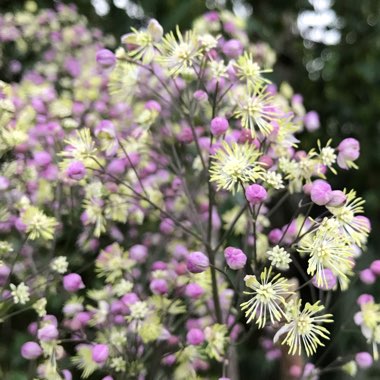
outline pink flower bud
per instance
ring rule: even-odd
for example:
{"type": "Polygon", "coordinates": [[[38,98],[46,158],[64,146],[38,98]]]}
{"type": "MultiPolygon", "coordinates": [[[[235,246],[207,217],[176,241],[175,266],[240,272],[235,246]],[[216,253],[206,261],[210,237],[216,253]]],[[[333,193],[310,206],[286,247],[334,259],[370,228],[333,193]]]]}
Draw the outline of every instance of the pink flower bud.
{"type": "Polygon", "coordinates": [[[370,270],[377,276],[380,276],[380,260],[376,260],[372,262],[370,266],[370,270]]]}
{"type": "Polygon", "coordinates": [[[153,294],[166,294],[168,291],[168,285],[165,279],[153,279],[150,284],[150,288],[153,294]]]}
{"type": "Polygon", "coordinates": [[[38,339],[42,341],[49,341],[57,339],[59,334],[56,326],[52,324],[48,324],[38,330],[37,335],[38,339]]]}
{"type": "Polygon", "coordinates": [[[304,117],[304,121],[306,129],[310,132],[312,132],[316,130],[320,127],[320,122],[319,118],[318,113],[314,111],[309,111],[304,117]]]}
{"type": "Polygon", "coordinates": [[[263,164],[263,167],[267,168],[267,169],[272,167],[273,165],[273,160],[270,156],[266,155],[264,155],[259,158],[259,162],[263,164]]]}
{"type": "Polygon", "coordinates": [[[196,90],[193,95],[194,99],[198,101],[199,102],[203,102],[207,101],[208,97],[207,93],[205,91],[201,90],[196,90]]]}
{"type": "Polygon", "coordinates": [[[326,181],[322,180],[317,180],[312,183],[312,187],[310,192],[311,200],[316,204],[320,206],[324,206],[325,205],[331,200],[332,196],[332,191],[331,187],[326,181]]]}
{"type": "Polygon", "coordinates": [[[193,345],[199,345],[203,343],[205,339],[205,337],[203,331],[199,329],[195,328],[194,328],[190,330],[189,330],[186,337],[187,341],[188,344],[193,345]]]}
{"type": "Polygon", "coordinates": [[[166,235],[171,234],[174,230],[174,224],[172,220],[168,218],[164,218],[160,224],[160,232],[161,232],[166,235]]]}
{"type": "Polygon", "coordinates": [[[361,294],[357,299],[357,304],[360,306],[367,303],[374,302],[374,297],[372,295],[368,294],[361,294]]]}
{"type": "Polygon", "coordinates": [[[263,186],[257,184],[253,184],[249,186],[248,186],[245,191],[245,195],[249,203],[253,205],[259,204],[260,203],[264,201],[267,197],[267,192],[263,186]]]}
{"type": "Polygon", "coordinates": [[[33,156],[35,164],[40,167],[45,167],[51,163],[52,162],[52,158],[50,154],[49,153],[44,151],[39,151],[41,152],[35,152],[33,156]]]}
{"type": "Polygon", "coordinates": [[[338,152],[337,162],[338,166],[343,169],[348,169],[349,167],[349,163],[354,161],[359,158],[360,152],[360,146],[359,141],[353,138],[347,138],[343,140],[342,140],[337,149],[338,149],[339,154],[338,152]]]}
{"type": "Polygon", "coordinates": [[[191,283],[187,285],[185,289],[185,295],[189,297],[189,298],[196,299],[200,297],[204,294],[204,290],[199,284],[195,283],[191,283]]]}
{"type": "Polygon", "coordinates": [[[322,280],[323,278],[322,282],[318,287],[318,282],[317,277],[315,274],[312,279],[312,284],[317,288],[324,290],[329,290],[333,289],[336,285],[337,283],[337,279],[336,277],[330,269],[324,269],[323,271],[322,280]]]}
{"type": "Polygon", "coordinates": [[[363,270],[362,270],[359,275],[360,278],[363,283],[369,285],[375,283],[376,279],[376,277],[374,273],[369,269],[368,268],[363,270]]]}
{"type": "Polygon", "coordinates": [[[116,58],[113,52],[107,49],[102,49],[96,52],[96,61],[102,66],[106,68],[109,67],[113,66],[116,62],[116,58]]]}
{"type": "Polygon", "coordinates": [[[75,161],[70,163],[66,171],[67,176],[72,179],[75,180],[79,180],[83,179],[86,174],[86,169],[83,163],[79,161],[75,161]]]}
{"type": "Polygon", "coordinates": [[[211,120],[211,133],[215,136],[220,136],[222,135],[228,130],[229,124],[227,119],[223,117],[216,117],[211,120]]]}
{"type": "Polygon", "coordinates": [[[72,273],[65,275],[63,278],[63,285],[65,290],[69,292],[75,292],[81,289],[85,288],[85,286],[80,275],[76,273],[72,273]]]}
{"type": "Polygon", "coordinates": [[[243,251],[237,248],[233,247],[228,247],[224,250],[224,254],[226,261],[227,264],[231,269],[236,270],[244,268],[245,265],[247,260],[247,257],[243,251]]]}
{"type": "Polygon", "coordinates": [[[231,58],[235,58],[239,57],[242,53],[243,49],[243,45],[240,41],[235,39],[232,39],[227,41],[223,44],[222,51],[227,57],[231,58]]]}
{"type": "Polygon", "coordinates": [[[109,354],[109,349],[108,345],[104,344],[97,344],[92,347],[92,357],[93,361],[99,364],[101,364],[105,363],[108,358],[109,354]]]}
{"type": "Polygon", "coordinates": [[[164,356],[162,360],[162,363],[167,366],[172,366],[176,361],[176,356],[174,354],[170,354],[165,356],[164,356]]]}
{"type": "Polygon", "coordinates": [[[367,352],[360,352],[355,355],[355,360],[359,367],[363,369],[365,369],[371,367],[373,363],[373,359],[371,355],[367,352]]]}
{"type": "Polygon", "coordinates": [[[208,269],[209,265],[209,260],[207,256],[201,252],[197,251],[195,252],[191,252],[191,253],[187,255],[186,259],[187,263],[187,269],[192,273],[199,273],[203,272],[208,269]]]}
{"type": "Polygon", "coordinates": [[[143,246],[145,245],[138,244],[131,247],[129,251],[130,255],[130,257],[140,263],[143,263],[145,260],[147,256],[148,252],[147,247],[143,246]]]}
{"type": "Polygon", "coordinates": [[[150,100],[145,103],[145,108],[152,111],[156,111],[160,113],[162,111],[162,107],[161,106],[157,101],[153,100],[150,100]]]}
{"type": "Polygon", "coordinates": [[[327,206],[334,207],[338,207],[343,206],[346,201],[347,198],[343,191],[338,190],[334,190],[331,194],[331,198],[329,202],[328,201],[327,206]]]}
{"type": "Polygon", "coordinates": [[[29,360],[33,360],[37,358],[42,355],[42,350],[40,346],[35,342],[30,341],[25,343],[24,343],[21,348],[21,356],[26,359],[29,360]]]}
{"type": "Polygon", "coordinates": [[[283,232],[278,228],[277,228],[270,231],[268,237],[271,243],[275,245],[276,244],[279,242],[283,234],[283,232]]]}

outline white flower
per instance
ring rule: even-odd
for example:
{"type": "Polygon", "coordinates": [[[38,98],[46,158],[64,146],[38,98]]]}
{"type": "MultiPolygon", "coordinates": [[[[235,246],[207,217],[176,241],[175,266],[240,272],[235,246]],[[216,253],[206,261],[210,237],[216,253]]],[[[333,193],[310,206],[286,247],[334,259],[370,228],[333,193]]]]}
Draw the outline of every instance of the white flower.
{"type": "Polygon", "coordinates": [[[272,248],[273,249],[267,252],[268,258],[271,262],[271,266],[272,265],[281,270],[285,270],[289,269],[289,265],[292,261],[290,257],[290,254],[283,248],[277,245],[276,246],[272,248]]]}
{"type": "Polygon", "coordinates": [[[54,259],[53,260],[50,265],[51,269],[60,274],[64,274],[67,270],[68,269],[68,265],[67,258],[64,256],[59,256],[54,259]]]}
{"type": "Polygon", "coordinates": [[[30,293],[29,288],[24,282],[22,282],[17,286],[12,283],[10,285],[11,291],[12,289],[11,294],[13,298],[14,303],[16,304],[21,303],[19,304],[24,304],[29,301],[30,297],[30,293]]]}

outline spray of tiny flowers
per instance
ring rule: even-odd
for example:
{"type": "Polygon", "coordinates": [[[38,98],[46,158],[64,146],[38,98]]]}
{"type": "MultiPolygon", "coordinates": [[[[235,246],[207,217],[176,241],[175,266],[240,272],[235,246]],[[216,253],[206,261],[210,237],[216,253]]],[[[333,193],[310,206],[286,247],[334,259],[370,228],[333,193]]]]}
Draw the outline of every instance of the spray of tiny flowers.
{"type": "Polygon", "coordinates": [[[20,74],[20,83],[0,83],[0,248],[1,324],[25,311],[34,316],[27,327],[28,338],[21,347],[22,358],[35,362],[31,378],[48,380],[85,378],[120,379],[239,379],[239,353],[253,350],[263,352],[267,360],[286,363],[284,371],[293,379],[314,379],[331,370],[342,370],[352,375],[377,361],[380,341],[380,306],[370,294],[361,295],[350,321],[360,327],[366,351],[347,351],[331,363],[320,366],[314,357],[330,349],[335,306],[358,278],[365,284],[373,283],[380,274],[380,260],[360,272],[357,267],[371,227],[363,212],[364,201],[351,189],[333,189],[328,180],[343,170],[355,169],[360,149],[358,140],[348,137],[335,146],[333,141],[318,141],[314,150],[302,150],[302,136],[320,127],[317,113],[305,111],[302,99],[287,83],[273,84],[270,77],[276,58],[268,44],[248,41],[244,21],[227,11],[211,12],[196,20],[191,30],[165,32],[157,20],[149,20],[143,28],[126,33],[115,51],[108,50],[113,41],[96,30],[90,30],[71,6],[59,5],[56,11],[37,11],[32,2],[17,18],[9,15],[0,20],[2,42],[14,41],[22,53],[26,51],[28,38],[38,41],[33,48],[44,57],[30,69],[13,59],[10,69],[20,74]]]}

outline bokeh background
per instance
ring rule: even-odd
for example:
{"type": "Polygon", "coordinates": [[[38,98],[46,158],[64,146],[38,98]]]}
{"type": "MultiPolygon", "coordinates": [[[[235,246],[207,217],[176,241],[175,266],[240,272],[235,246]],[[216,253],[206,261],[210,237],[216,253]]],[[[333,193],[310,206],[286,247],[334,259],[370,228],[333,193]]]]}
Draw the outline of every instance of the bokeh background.
{"type": "MultiPolygon", "coordinates": [[[[188,28],[196,17],[211,9],[225,7],[247,18],[248,29],[251,39],[265,41],[275,50],[277,57],[274,82],[288,81],[295,91],[303,95],[306,109],[318,111],[322,128],[315,134],[304,138],[302,143],[307,150],[319,137],[324,143],[331,137],[336,144],[344,137],[355,137],[361,142],[361,156],[358,162],[360,169],[332,179],[334,188],[355,188],[366,201],[366,213],[372,222],[373,230],[370,238],[368,252],[359,265],[364,267],[376,256],[380,255],[380,4],[378,0],[245,0],[104,0],[69,0],[62,3],[75,3],[80,13],[86,16],[91,26],[96,26],[107,34],[114,36],[116,41],[133,26],[137,28],[145,24],[147,19],[154,17],[160,21],[167,32],[178,24],[182,29],[188,28]]],[[[339,353],[339,345],[349,345],[351,341],[364,340],[361,336],[346,334],[340,336],[326,355],[334,357],[339,353]]],[[[0,0],[0,13],[13,12],[24,7],[25,0],[0,0]]],[[[250,363],[258,362],[248,357],[243,360],[243,373],[249,374],[254,369],[256,379],[265,378],[264,369],[252,368],[250,363]]],[[[17,76],[11,74],[6,64],[1,64],[0,69],[0,80],[17,81],[17,76]]],[[[380,373],[375,368],[366,374],[364,379],[380,379],[380,373]]],[[[55,2],[51,0],[37,0],[40,8],[53,7],[55,2]]],[[[32,54],[22,57],[24,66],[39,58],[32,54]]],[[[6,58],[19,59],[17,51],[11,50],[6,58]]],[[[328,375],[327,379],[340,379],[344,375],[328,375]]],[[[344,321],[346,309],[342,308],[340,318],[344,321]]],[[[365,289],[356,288],[357,294],[365,289]]]]}

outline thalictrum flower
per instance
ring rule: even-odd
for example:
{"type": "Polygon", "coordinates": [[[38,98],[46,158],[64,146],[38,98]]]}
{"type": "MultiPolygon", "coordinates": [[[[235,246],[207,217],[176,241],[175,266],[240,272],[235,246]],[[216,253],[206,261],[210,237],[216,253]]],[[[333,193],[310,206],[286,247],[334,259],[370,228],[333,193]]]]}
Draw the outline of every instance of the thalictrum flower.
{"type": "Polygon", "coordinates": [[[302,346],[305,350],[308,357],[309,356],[315,353],[318,346],[324,346],[324,345],[319,338],[329,339],[329,331],[324,327],[319,325],[322,323],[329,323],[333,322],[331,314],[316,315],[324,309],[324,305],[320,305],[320,301],[313,304],[307,303],[302,311],[301,310],[302,301],[300,300],[292,306],[288,317],[290,322],[286,323],[276,334],[273,339],[276,343],[280,336],[286,333],[286,336],[282,343],[288,345],[289,349],[288,353],[292,355],[296,354],[301,355],[302,346]]]}
{"type": "Polygon", "coordinates": [[[245,311],[245,316],[248,318],[246,323],[250,323],[254,318],[259,328],[263,328],[266,324],[268,315],[272,323],[273,323],[287,317],[284,311],[287,297],[292,295],[293,293],[290,289],[290,283],[278,273],[271,279],[272,269],[263,268],[264,269],[260,276],[260,280],[255,276],[251,275],[247,275],[244,279],[246,286],[253,290],[253,292],[244,292],[244,294],[253,295],[251,299],[241,304],[241,309],[245,311]]]}

